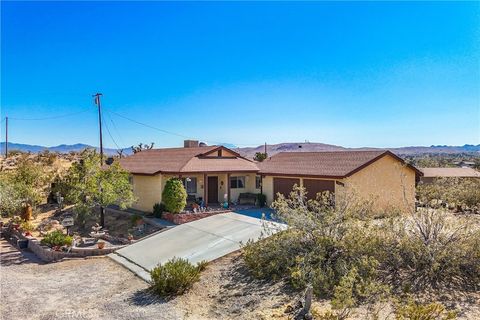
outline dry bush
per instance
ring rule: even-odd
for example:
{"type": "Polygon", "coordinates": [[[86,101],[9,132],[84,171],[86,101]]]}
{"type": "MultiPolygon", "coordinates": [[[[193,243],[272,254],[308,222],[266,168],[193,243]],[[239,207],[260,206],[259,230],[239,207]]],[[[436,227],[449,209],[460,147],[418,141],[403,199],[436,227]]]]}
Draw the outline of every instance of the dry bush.
{"type": "Polygon", "coordinates": [[[250,242],[243,248],[245,262],[255,277],[270,279],[284,278],[294,287],[300,289],[312,284],[315,294],[320,297],[332,299],[332,306],[336,310],[346,310],[364,304],[371,304],[388,297],[389,293],[418,292],[433,289],[453,288],[463,290],[469,289],[477,290],[480,282],[480,232],[462,223],[454,223],[446,217],[444,212],[430,209],[422,209],[415,213],[400,216],[396,215],[381,219],[372,219],[368,204],[363,203],[338,204],[334,207],[328,194],[321,195],[315,200],[306,200],[303,188],[296,188],[289,198],[280,197],[273,205],[278,218],[289,225],[288,229],[256,243],[250,242]]]}
{"type": "Polygon", "coordinates": [[[417,197],[421,203],[427,206],[441,207],[444,206],[460,211],[471,210],[475,212],[480,212],[480,179],[454,178],[437,178],[433,183],[427,184],[419,184],[417,188],[417,197]]]}

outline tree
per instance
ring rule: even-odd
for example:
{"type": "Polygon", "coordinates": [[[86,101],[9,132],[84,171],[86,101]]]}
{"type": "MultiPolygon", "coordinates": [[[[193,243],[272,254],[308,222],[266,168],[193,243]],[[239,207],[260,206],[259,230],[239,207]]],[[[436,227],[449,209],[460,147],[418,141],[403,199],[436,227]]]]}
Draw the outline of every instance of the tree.
{"type": "Polygon", "coordinates": [[[132,187],[129,181],[129,173],[120,167],[119,162],[115,162],[110,166],[102,168],[98,165],[100,158],[95,150],[85,150],[81,153],[80,160],[72,165],[67,172],[65,176],[58,184],[57,190],[61,193],[65,195],[65,200],[69,203],[88,207],[91,211],[96,207],[105,207],[111,205],[118,205],[122,210],[132,204],[135,200],[132,187]]]}
{"type": "Polygon", "coordinates": [[[267,157],[267,153],[257,152],[254,157],[254,160],[260,162],[264,161],[267,157]]]}
{"type": "Polygon", "coordinates": [[[137,146],[132,146],[131,148],[133,153],[135,154],[144,150],[148,150],[153,149],[154,144],[153,142],[149,145],[141,143],[137,146]]]}
{"type": "Polygon", "coordinates": [[[18,214],[24,206],[28,204],[35,208],[45,197],[50,185],[52,175],[48,173],[45,167],[42,163],[35,162],[26,156],[19,159],[15,168],[9,172],[4,171],[0,172],[0,211],[5,212],[9,215],[18,214]]]}
{"type": "Polygon", "coordinates": [[[181,180],[176,178],[172,178],[167,181],[163,191],[162,196],[163,202],[167,211],[173,213],[179,213],[185,208],[186,204],[187,194],[184,186],[181,180]]]}

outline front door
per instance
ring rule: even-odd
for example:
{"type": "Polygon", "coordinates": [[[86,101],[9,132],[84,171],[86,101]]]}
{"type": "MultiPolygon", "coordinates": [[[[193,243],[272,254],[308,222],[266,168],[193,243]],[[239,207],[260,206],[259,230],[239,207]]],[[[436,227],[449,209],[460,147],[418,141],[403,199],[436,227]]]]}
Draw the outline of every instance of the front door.
{"type": "Polygon", "coordinates": [[[210,176],[209,178],[208,176],[208,203],[218,203],[218,177],[214,176],[210,176]]]}

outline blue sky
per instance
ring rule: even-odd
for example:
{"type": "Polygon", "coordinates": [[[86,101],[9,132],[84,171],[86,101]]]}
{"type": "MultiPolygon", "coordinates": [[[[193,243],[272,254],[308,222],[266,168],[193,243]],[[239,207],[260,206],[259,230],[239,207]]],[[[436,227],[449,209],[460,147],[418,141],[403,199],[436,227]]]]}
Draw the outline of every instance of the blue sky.
{"type": "MultiPolygon", "coordinates": [[[[90,95],[98,91],[104,94],[105,120],[116,143],[122,147],[143,142],[155,142],[156,146],[180,146],[184,136],[211,142],[228,142],[239,146],[307,140],[353,147],[362,146],[389,147],[415,145],[480,143],[480,3],[392,3],[329,2],[321,3],[255,3],[83,2],[1,2],[1,117],[22,118],[42,118],[84,111],[76,116],[42,121],[10,120],[10,141],[46,145],[82,142],[98,146],[97,110],[90,95]],[[131,122],[112,113],[108,110],[149,125],[180,134],[170,135],[131,122]]],[[[105,145],[115,147],[114,143],[105,129],[105,145]]]]}

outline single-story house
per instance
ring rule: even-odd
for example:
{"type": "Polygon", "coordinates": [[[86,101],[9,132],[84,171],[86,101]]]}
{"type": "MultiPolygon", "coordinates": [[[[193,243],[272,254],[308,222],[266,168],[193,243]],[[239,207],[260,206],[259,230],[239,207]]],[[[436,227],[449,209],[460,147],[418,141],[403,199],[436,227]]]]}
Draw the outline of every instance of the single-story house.
{"type": "Polygon", "coordinates": [[[207,206],[226,201],[236,203],[241,193],[262,193],[266,195],[268,206],[275,200],[277,193],[288,195],[294,184],[304,186],[308,192],[307,197],[315,197],[316,193],[327,190],[332,191],[337,199],[347,194],[352,194],[373,200],[377,209],[393,206],[403,209],[411,209],[415,202],[415,185],[421,172],[389,151],[284,152],[277,154],[260,163],[245,158],[236,152],[223,146],[199,146],[197,142],[185,141],[185,147],[145,150],[120,160],[121,166],[131,173],[134,192],[138,200],[133,208],[144,211],[152,211],[153,205],[162,201],[162,192],[168,178],[176,177],[183,180],[186,190],[190,197],[201,198],[207,206]]]}
{"type": "Polygon", "coordinates": [[[462,168],[455,167],[450,168],[419,168],[423,175],[420,180],[424,183],[432,183],[435,179],[440,178],[465,178],[480,179],[480,172],[472,168],[466,167],[460,167],[462,168]]]}

